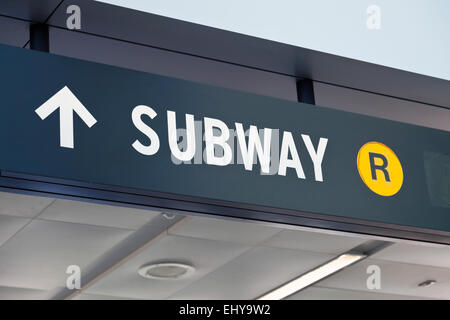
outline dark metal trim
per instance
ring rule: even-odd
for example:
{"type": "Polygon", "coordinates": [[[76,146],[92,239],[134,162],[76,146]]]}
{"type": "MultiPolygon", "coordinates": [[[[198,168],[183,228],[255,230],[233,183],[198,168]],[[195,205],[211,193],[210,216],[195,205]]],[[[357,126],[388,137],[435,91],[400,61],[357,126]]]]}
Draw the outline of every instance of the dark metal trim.
{"type": "Polygon", "coordinates": [[[30,49],[45,52],[49,52],[50,48],[49,37],[49,29],[48,25],[44,24],[34,24],[30,25],[30,49]]]}
{"type": "MultiPolygon", "coordinates": [[[[450,108],[450,81],[356,60],[305,48],[294,46],[188,22],[90,0],[78,0],[78,5],[83,8],[83,28],[79,32],[180,53],[207,59],[295,77],[300,79],[305,78],[319,82],[331,84],[440,107],[450,108]],[[115,23],[120,16],[121,24],[115,23]]],[[[51,26],[65,28],[66,15],[62,5],[48,22],[51,26]]]]}
{"type": "MultiPolygon", "coordinates": [[[[307,78],[317,82],[389,97],[415,103],[422,103],[430,106],[450,109],[450,81],[365,62],[263,39],[165,17],[89,0],[78,0],[77,4],[83,8],[83,30],[67,30],[65,6],[69,1],[61,1],[47,19],[47,23],[52,27],[73,32],[144,46],[205,59],[297,78],[307,78]],[[120,16],[120,24],[115,23],[120,16]]],[[[0,2],[0,16],[31,22],[39,22],[28,16],[10,13],[11,2],[25,12],[29,12],[32,8],[46,8],[52,0],[40,0],[37,7],[32,7],[36,0],[0,2]]]]}
{"type": "Polygon", "coordinates": [[[106,276],[140,253],[165,233],[167,229],[172,228],[179,223],[186,217],[178,216],[171,220],[166,219],[163,215],[159,215],[143,226],[134,232],[124,240],[113,247],[100,256],[92,263],[85,268],[83,268],[81,288],[75,291],[67,288],[63,288],[52,297],[52,300],[56,300],[71,299],[82,293],[102,278],[106,276]]]}
{"type": "Polygon", "coordinates": [[[109,186],[51,178],[41,177],[2,171],[0,175],[0,190],[12,192],[40,195],[59,198],[67,198],[84,201],[106,203],[113,205],[143,208],[154,208],[167,213],[189,215],[209,215],[290,225],[340,231],[377,236],[445,244],[450,244],[450,232],[402,226],[357,219],[346,218],[335,216],[253,205],[195,197],[185,196],[112,186],[109,186]]]}
{"type": "Polygon", "coordinates": [[[296,84],[298,101],[299,102],[315,105],[315,98],[313,81],[310,79],[301,79],[303,80],[298,80],[296,84]]]}

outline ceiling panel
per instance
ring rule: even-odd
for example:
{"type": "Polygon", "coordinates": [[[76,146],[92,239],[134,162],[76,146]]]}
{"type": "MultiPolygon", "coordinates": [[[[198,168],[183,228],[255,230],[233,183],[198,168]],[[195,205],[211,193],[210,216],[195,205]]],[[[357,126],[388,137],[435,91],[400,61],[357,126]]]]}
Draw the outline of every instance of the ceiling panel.
{"type": "Polygon", "coordinates": [[[5,215],[23,217],[31,218],[34,217],[40,213],[49,205],[55,200],[50,198],[49,198],[24,195],[13,193],[0,192],[0,215],[5,215]]]}
{"type": "Polygon", "coordinates": [[[207,60],[197,57],[163,50],[86,34],[68,31],[64,29],[50,28],[50,51],[53,53],[80,59],[163,75],[231,89],[291,100],[297,102],[296,81],[291,77],[216,61],[207,60]]]}
{"type": "Polygon", "coordinates": [[[353,265],[316,284],[321,287],[335,288],[373,292],[367,288],[366,282],[369,276],[366,272],[368,266],[373,265],[379,266],[381,270],[381,289],[376,292],[387,294],[393,294],[442,299],[450,299],[450,269],[386,261],[367,259],[353,265]],[[418,284],[427,280],[437,280],[436,284],[429,287],[418,287],[418,284]]]}
{"type": "Polygon", "coordinates": [[[82,269],[107,250],[129,235],[131,231],[94,226],[69,223],[34,220],[9,241],[0,248],[0,285],[6,286],[42,289],[51,289],[64,286],[67,277],[66,270],[69,265],[79,265],[82,269]]]}
{"type": "Polygon", "coordinates": [[[53,292],[49,291],[33,289],[23,288],[10,287],[0,286],[0,300],[42,300],[51,299],[53,292]]]}
{"type": "Polygon", "coordinates": [[[141,227],[155,217],[160,214],[159,212],[107,205],[76,201],[64,200],[58,199],[45,209],[43,213],[39,215],[39,219],[52,220],[93,225],[112,227],[119,228],[136,230],[141,227]]]}
{"type": "Polygon", "coordinates": [[[4,216],[0,215],[0,246],[2,245],[31,220],[29,219],[9,216],[4,216]]]}
{"type": "MultiPolygon", "coordinates": [[[[169,229],[167,235],[152,243],[149,247],[103,278],[76,298],[85,300],[105,299],[253,299],[318,266],[338,255],[366,241],[367,237],[345,235],[270,227],[265,225],[234,220],[224,220],[196,216],[186,219],[175,228],[169,229]],[[136,273],[140,266],[165,261],[186,262],[196,266],[196,271],[190,278],[175,280],[144,279],[136,273]]],[[[158,212],[92,203],[39,197],[0,192],[0,211],[8,215],[0,215],[0,299],[48,299],[64,286],[68,276],[65,272],[68,265],[75,264],[86,270],[94,260],[101,265],[101,261],[96,259],[149,221],[156,226],[158,212]]],[[[383,249],[370,258],[357,263],[290,297],[290,299],[416,299],[426,298],[450,299],[450,247],[427,244],[413,244],[401,242],[383,249]],[[381,268],[381,290],[367,290],[367,267],[374,264],[381,268]],[[438,281],[435,285],[419,289],[418,284],[429,279],[438,281]]]]}
{"type": "Polygon", "coordinates": [[[274,235],[282,230],[278,228],[265,226],[256,223],[225,220],[214,219],[201,217],[193,217],[175,229],[171,233],[176,235],[199,238],[235,242],[250,245],[254,245],[274,235]]]}
{"type": "Polygon", "coordinates": [[[86,290],[86,293],[112,296],[127,297],[141,299],[165,299],[170,295],[202,277],[215,269],[219,266],[233,259],[249,248],[244,246],[228,242],[173,236],[167,236],[155,243],[139,255],[135,257],[107,276],[86,290]],[[196,269],[195,273],[190,277],[185,279],[169,280],[145,279],[138,275],[137,270],[143,265],[150,263],[165,261],[178,261],[193,264],[196,269]]]}
{"type": "Polygon", "coordinates": [[[430,245],[397,243],[373,255],[372,258],[377,259],[387,260],[407,263],[424,265],[447,268],[450,270],[450,246],[444,245],[430,245]]]}
{"type": "Polygon", "coordinates": [[[0,16],[0,43],[9,45],[14,46],[23,47],[29,38],[29,23],[22,21],[0,16]]]}
{"type": "Polygon", "coordinates": [[[279,248],[256,247],[223,266],[217,270],[173,295],[169,299],[254,299],[290,280],[303,273],[331,259],[334,255],[331,255],[279,248]]]}
{"type": "Polygon", "coordinates": [[[71,300],[130,300],[130,298],[121,297],[113,296],[100,295],[86,294],[80,294],[76,296],[71,300]]]}
{"type": "Polygon", "coordinates": [[[366,241],[367,239],[356,237],[326,234],[319,232],[314,232],[290,230],[284,230],[263,243],[262,245],[272,247],[293,249],[335,254],[340,254],[366,241]]]}
{"type": "MultiPolygon", "coordinates": [[[[77,0],[82,12],[82,31],[89,33],[154,47],[166,48],[170,50],[227,62],[294,76],[300,78],[307,78],[378,93],[442,106],[450,108],[450,81],[435,78],[364,62],[316,51],[213,28],[143,12],[135,11],[90,0],[77,0]]],[[[55,13],[50,20],[50,24],[65,28],[67,16],[65,3],[55,13]]]]}
{"type": "Polygon", "coordinates": [[[422,298],[409,296],[399,295],[394,295],[375,292],[360,291],[350,290],[319,287],[315,287],[313,286],[299,292],[287,298],[287,300],[416,300],[422,298]]]}
{"type": "Polygon", "coordinates": [[[314,82],[315,103],[318,105],[348,112],[352,112],[371,116],[396,121],[443,130],[450,131],[450,111],[444,108],[432,108],[428,105],[371,93],[317,82],[314,82]]]}

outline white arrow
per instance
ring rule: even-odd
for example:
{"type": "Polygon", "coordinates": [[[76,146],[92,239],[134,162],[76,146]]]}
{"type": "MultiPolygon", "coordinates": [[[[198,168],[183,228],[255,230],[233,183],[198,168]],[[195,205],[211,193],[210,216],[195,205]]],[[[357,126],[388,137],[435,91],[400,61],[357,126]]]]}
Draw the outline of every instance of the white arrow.
{"type": "Polygon", "coordinates": [[[80,117],[90,129],[97,121],[66,85],[64,88],[59,91],[37,109],[35,111],[42,120],[46,119],[51,114],[59,108],[60,112],[60,146],[67,148],[74,148],[73,112],[77,113],[79,117],[80,117]]]}

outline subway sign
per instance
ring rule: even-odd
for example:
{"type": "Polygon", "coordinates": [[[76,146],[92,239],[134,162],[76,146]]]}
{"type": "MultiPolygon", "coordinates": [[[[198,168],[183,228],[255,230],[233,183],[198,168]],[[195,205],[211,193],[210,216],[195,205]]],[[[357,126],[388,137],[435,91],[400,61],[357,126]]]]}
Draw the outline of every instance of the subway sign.
{"type": "Polygon", "coordinates": [[[199,84],[171,78],[1,45],[0,50],[1,75],[0,142],[0,171],[157,192],[176,199],[182,197],[205,203],[219,201],[231,205],[247,205],[376,222],[444,231],[450,231],[450,133],[437,130],[299,103],[199,84]]]}

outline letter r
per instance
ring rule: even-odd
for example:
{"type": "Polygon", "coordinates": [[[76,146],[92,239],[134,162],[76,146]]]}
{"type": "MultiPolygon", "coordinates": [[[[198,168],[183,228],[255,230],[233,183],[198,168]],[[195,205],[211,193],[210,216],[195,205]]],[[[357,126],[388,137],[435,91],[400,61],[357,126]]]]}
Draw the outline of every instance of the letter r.
{"type": "Polygon", "coordinates": [[[384,173],[385,181],[390,183],[390,179],[389,174],[387,170],[388,162],[385,156],[381,154],[377,153],[369,152],[369,156],[371,171],[372,178],[373,180],[377,180],[377,174],[376,170],[380,170],[384,173]],[[375,159],[377,158],[382,160],[382,164],[380,165],[375,164],[375,159]]]}

